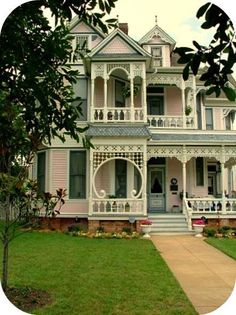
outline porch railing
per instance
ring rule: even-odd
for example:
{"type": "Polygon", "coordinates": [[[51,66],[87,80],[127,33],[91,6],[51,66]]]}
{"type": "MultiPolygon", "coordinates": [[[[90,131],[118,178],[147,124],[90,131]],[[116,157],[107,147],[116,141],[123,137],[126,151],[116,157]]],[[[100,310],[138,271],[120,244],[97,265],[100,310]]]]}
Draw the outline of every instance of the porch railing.
{"type": "Polygon", "coordinates": [[[103,121],[112,122],[120,122],[139,121],[143,121],[144,117],[143,110],[142,108],[124,108],[126,107],[120,108],[109,107],[105,109],[103,108],[94,108],[92,113],[93,119],[96,122],[105,122],[103,121]]]}
{"type": "Polygon", "coordinates": [[[236,198],[188,198],[186,199],[187,207],[191,209],[192,213],[197,213],[201,214],[206,213],[219,213],[224,214],[236,213],[236,198]]]}
{"type": "Polygon", "coordinates": [[[184,116],[186,117],[180,116],[174,116],[154,115],[149,115],[147,116],[148,120],[148,123],[150,127],[159,128],[177,128],[181,129],[185,127],[188,128],[194,128],[194,117],[192,116],[184,116]]]}
{"type": "Polygon", "coordinates": [[[93,199],[92,204],[92,214],[139,214],[143,214],[144,204],[144,200],[142,199],[119,199],[115,198],[117,199],[93,199]]]}

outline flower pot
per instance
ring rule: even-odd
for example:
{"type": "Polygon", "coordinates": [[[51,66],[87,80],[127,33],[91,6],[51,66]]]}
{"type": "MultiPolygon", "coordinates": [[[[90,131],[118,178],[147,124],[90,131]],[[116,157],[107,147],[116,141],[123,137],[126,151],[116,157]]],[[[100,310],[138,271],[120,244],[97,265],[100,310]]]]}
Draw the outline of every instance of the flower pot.
{"type": "Polygon", "coordinates": [[[151,225],[141,225],[141,229],[143,234],[144,232],[143,238],[150,238],[149,232],[150,234],[151,230],[151,225]]]}
{"type": "Polygon", "coordinates": [[[196,237],[202,237],[203,227],[204,229],[205,225],[195,224],[193,224],[193,227],[195,234],[196,237]]]}

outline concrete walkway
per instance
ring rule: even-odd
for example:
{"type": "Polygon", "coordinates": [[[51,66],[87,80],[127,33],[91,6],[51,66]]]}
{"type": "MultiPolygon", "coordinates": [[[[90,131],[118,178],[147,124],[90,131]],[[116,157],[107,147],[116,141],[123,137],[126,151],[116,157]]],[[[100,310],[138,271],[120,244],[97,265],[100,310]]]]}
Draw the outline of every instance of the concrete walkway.
{"type": "Polygon", "coordinates": [[[154,244],[179,282],[191,302],[199,314],[204,314],[213,311],[223,304],[229,297],[233,289],[236,278],[236,261],[227,256],[211,246],[204,242],[202,238],[197,238],[193,236],[178,236],[152,236],[151,238],[154,244]]]}

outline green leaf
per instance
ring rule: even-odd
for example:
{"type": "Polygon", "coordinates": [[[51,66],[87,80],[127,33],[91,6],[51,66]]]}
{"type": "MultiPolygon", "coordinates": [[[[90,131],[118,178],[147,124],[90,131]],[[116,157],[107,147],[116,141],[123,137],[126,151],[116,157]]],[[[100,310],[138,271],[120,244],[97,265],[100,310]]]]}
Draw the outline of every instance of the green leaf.
{"type": "Polygon", "coordinates": [[[225,94],[228,99],[228,100],[233,101],[235,101],[236,99],[236,93],[234,89],[226,86],[221,89],[223,90],[225,94]]]}
{"type": "Polygon", "coordinates": [[[201,57],[197,54],[195,54],[192,60],[191,67],[192,70],[194,75],[197,75],[198,71],[201,61],[201,57]]]}
{"type": "Polygon", "coordinates": [[[197,12],[196,17],[199,18],[204,15],[207,10],[211,4],[210,2],[206,3],[205,5],[201,6],[197,12]]]}
{"type": "Polygon", "coordinates": [[[184,69],[183,72],[183,78],[185,81],[188,80],[189,74],[189,64],[187,64],[184,69]]]}

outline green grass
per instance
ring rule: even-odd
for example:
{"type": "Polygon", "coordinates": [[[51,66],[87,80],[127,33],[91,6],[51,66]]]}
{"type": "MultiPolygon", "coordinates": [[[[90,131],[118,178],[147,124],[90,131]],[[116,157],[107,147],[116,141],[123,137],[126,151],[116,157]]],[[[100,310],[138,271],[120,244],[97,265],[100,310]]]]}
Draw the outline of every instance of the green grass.
{"type": "Polygon", "coordinates": [[[236,260],[236,239],[220,238],[215,238],[211,237],[213,238],[207,238],[205,241],[209,244],[215,247],[223,252],[229,256],[236,260]]]}
{"type": "Polygon", "coordinates": [[[178,315],[188,315],[196,313],[186,296],[151,242],[147,240],[121,240],[85,239],[54,232],[54,233],[29,232],[11,242],[9,259],[10,263],[9,286],[29,286],[48,291],[52,296],[53,300],[52,304],[32,312],[36,314],[67,315],[107,315],[165,315],[169,314],[178,315]]]}

